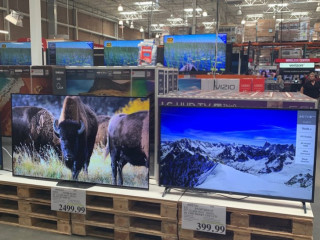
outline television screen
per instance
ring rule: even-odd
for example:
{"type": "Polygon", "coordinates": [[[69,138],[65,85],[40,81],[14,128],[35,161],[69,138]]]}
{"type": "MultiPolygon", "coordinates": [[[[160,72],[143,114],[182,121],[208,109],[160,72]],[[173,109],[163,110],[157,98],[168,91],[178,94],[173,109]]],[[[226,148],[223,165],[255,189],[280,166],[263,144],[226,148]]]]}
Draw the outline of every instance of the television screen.
{"type": "Polygon", "coordinates": [[[138,66],[139,54],[139,49],[138,44],[142,42],[142,40],[122,40],[118,41],[114,40],[116,41],[105,41],[104,44],[104,61],[106,66],[138,66]]]}
{"type": "Polygon", "coordinates": [[[48,42],[48,52],[47,63],[48,65],[71,66],[93,66],[93,50],[94,46],[93,42],[48,42]]]}
{"type": "Polygon", "coordinates": [[[131,71],[128,69],[101,69],[71,68],[66,68],[66,89],[68,95],[88,95],[111,96],[130,96],[131,86],[131,71]]]}
{"type": "Polygon", "coordinates": [[[31,43],[29,42],[4,42],[0,43],[1,48],[0,49],[0,65],[31,65],[31,43]]]}
{"type": "Polygon", "coordinates": [[[312,202],[314,198],[315,162],[318,114],[318,110],[270,109],[221,108],[201,108],[169,107],[160,107],[160,144],[159,148],[160,184],[165,186],[215,191],[273,198],[286,199],[312,202]]]}
{"type": "Polygon", "coordinates": [[[85,96],[31,95],[12,94],[12,136],[13,158],[13,175],[60,180],[67,180],[148,189],[149,149],[149,98],[111,97],[85,96]]]}
{"type": "Polygon", "coordinates": [[[217,71],[225,71],[226,63],[226,52],[227,34],[218,34],[218,36],[215,34],[199,34],[197,35],[170,35],[164,36],[164,66],[178,68],[180,72],[208,72],[214,70],[215,66],[217,71]],[[216,41],[217,43],[217,60],[215,57],[216,41]]]}

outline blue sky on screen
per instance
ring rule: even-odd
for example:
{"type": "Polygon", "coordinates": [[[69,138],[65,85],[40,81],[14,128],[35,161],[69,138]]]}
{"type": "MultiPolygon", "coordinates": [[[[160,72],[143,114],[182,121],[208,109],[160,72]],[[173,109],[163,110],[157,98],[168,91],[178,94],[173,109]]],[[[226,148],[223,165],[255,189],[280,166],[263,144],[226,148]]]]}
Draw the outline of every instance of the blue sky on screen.
{"type": "Polygon", "coordinates": [[[0,47],[11,48],[30,48],[31,50],[31,42],[21,42],[21,43],[19,42],[15,43],[1,42],[0,45],[0,47]]]}
{"type": "MultiPolygon", "coordinates": [[[[56,46],[56,48],[78,48],[89,49],[93,49],[93,42],[54,42],[54,43],[56,46]]],[[[50,47],[50,44],[53,44],[49,42],[48,46],[50,47]]]]}
{"type": "Polygon", "coordinates": [[[239,109],[231,108],[227,109],[211,108],[194,108],[172,107],[161,107],[161,141],[175,141],[183,138],[218,143],[243,144],[261,146],[267,142],[275,144],[295,144],[296,138],[297,111],[266,109],[239,109]]]}
{"type": "Polygon", "coordinates": [[[121,40],[117,41],[105,41],[104,44],[105,48],[107,43],[111,43],[112,45],[112,47],[138,47],[138,44],[142,42],[142,40],[121,40]]]}
{"type": "MultiPolygon", "coordinates": [[[[174,40],[172,41],[177,42],[214,42],[215,44],[216,38],[216,34],[198,34],[194,35],[168,35],[164,36],[164,43],[166,43],[168,38],[173,38],[174,40]]],[[[227,35],[225,34],[219,34],[217,40],[218,38],[218,42],[221,42],[226,43],[227,39],[227,35]]]]}

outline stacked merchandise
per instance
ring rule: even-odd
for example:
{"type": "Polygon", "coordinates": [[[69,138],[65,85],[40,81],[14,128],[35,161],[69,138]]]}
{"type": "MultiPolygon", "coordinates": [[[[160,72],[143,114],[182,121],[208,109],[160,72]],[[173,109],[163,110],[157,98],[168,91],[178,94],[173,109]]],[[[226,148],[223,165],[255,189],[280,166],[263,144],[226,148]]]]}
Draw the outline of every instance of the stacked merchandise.
{"type": "Polygon", "coordinates": [[[301,18],[303,19],[298,19],[295,21],[285,21],[279,24],[278,39],[280,41],[308,41],[310,33],[310,19],[308,18],[301,18]]]}
{"type": "Polygon", "coordinates": [[[257,41],[260,42],[273,42],[275,35],[275,20],[273,19],[259,19],[257,23],[257,41]]]}
{"type": "Polygon", "coordinates": [[[302,48],[282,48],[280,49],[279,58],[292,59],[298,59],[303,57],[303,52],[302,48]]]}
{"type": "Polygon", "coordinates": [[[245,23],[244,32],[244,42],[250,42],[248,41],[255,42],[256,42],[256,37],[257,33],[256,26],[256,22],[254,21],[249,21],[245,23]]]}
{"type": "Polygon", "coordinates": [[[241,26],[231,25],[223,25],[219,26],[219,32],[222,33],[226,33],[227,35],[227,42],[230,43],[241,43],[242,41],[242,34],[243,28],[241,26]]]}
{"type": "Polygon", "coordinates": [[[224,91],[205,91],[198,90],[194,91],[173,93],[158,97],[158,102],[159,106],[187,106],[218,107],[234,107],[275,108],[285,108],[308,109],[312,109],[317,108],[318,105],[317,100],[311,98],[299,92],[246,92],[224,91]]]}
{"type": "Polygon", "coordinates": [[[270,48],[263,48],[261,49],[260,50],[259,61],[259,65],[271,65],[271,52],[270,48]]]}
{"type": "Polygon", "coordinates": [[[319,23],[315,23],[314,26],[314,31],[312,35],[312,41],[319,41],[320,39],[320,23],[318,22],[319,23]]]}

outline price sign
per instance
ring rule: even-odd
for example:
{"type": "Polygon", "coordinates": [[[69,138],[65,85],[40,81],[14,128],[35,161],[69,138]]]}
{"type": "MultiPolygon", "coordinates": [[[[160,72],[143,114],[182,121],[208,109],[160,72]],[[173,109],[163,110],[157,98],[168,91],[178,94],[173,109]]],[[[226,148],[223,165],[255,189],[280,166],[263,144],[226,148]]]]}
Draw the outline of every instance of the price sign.
{"type": "Polygon", "coordinates": [[[182,206],[182,229],[189,229],[199,231],[221,234],[226,235],[226,207],[222,207],[206,205],[198,204],[184,203],[183,201],[182,206]]]}
{"type": "Polygon", "coordinates": [[[51,190],[51,210],[67,212],[71,213],[86,214],[86,192],[85,190],[73,189],[66,188],[52,187],[51,190]]]}

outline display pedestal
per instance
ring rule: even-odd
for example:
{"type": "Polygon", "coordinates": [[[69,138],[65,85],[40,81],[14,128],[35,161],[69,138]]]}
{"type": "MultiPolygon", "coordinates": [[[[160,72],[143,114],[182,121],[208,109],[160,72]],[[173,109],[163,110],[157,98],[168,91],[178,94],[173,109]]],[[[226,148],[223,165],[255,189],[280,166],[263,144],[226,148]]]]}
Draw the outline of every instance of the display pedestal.
{"type": "Polygon", "coordinates": [[[24,227],[63,234],[72,234],[86,236],[94,236],[108,239],[135,240],[133,239],[146,240],[154,239],[161,240],[207,240],[211,239],[220,240],[312,240],[313,220],[313,215],[310,204],[306,203],[307,212],[305,215],[301,202],[265,199],[251,197],[244,200],[237,200],[214,194],[203,194],[185,193],[182,197],[182,191],[176,191],[172,189],[170,193],[162,197],[164,188],[151,184],[149,191],[142,190],[95,186],[87,189],[86,193],[87,215],[63,213],[51,210],[51,187],[56,187],[57,182],[14,177],[8,172],[0,171],[0,223],[24,227]],[[227,235],[221,235],[190,230],[181,229],[182,218],[181,210],[182,202],[226,207],[227,213],[227,235]]]}

